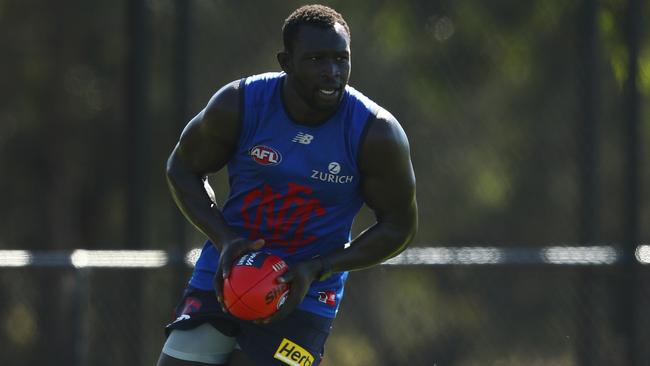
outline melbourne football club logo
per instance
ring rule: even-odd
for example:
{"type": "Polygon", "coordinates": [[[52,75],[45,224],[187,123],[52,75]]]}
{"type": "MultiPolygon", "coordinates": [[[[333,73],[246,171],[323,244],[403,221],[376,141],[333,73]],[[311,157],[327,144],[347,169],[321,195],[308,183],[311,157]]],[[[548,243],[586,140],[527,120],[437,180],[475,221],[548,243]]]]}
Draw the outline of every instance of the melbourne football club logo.
{"type": "MultiPolygon", "coordinates": [[[[268,244],[277,247],[286,247],[287,253],[293,253],[298,248],[309,244],[319,238],[310,229],[313,225],[311,221],[323,215],[327,212],[321,205],[319,200],[313,196],[313,189],[308,186],[299,185],[294,183],[288,183],[287,190],[283,192],[275,190],[269,185],[251,191],[244,196],[240,212],[244,222],[244,228],[248,230],[250,239],[265,238],[268,244]]],[[[274,266],[274,270],[282,269],[274,266]]]]}
{"type": "Polygon", "coordinates": [[[281,154],[276,150],[270,147],[262,145],[257,145],[250,149],[250,155],[253,159],[253,160],[259,164],[267,166],[272,165],[276,165],[280,163],[282,159],[281,154]]]}
{"type": "Polygon", "coordinates": [[[336,292],[329,290],[325,290],[327,291],[318,292],[319,298],[318,296],[318,301],[322,303],[324,303],[331,306],[335,306],[336,304],[336,292]]]}
{"type": "Polygon", "coordinates": [[[189,314],[193,313],[197,311],[202,307],[202,303],[199,299],[191,297],[188,297],[185,301],[185,303],[182,311],[181,312],[182,315],[178,318],[181,318],[186,314],[189,319],[189,314]]]}

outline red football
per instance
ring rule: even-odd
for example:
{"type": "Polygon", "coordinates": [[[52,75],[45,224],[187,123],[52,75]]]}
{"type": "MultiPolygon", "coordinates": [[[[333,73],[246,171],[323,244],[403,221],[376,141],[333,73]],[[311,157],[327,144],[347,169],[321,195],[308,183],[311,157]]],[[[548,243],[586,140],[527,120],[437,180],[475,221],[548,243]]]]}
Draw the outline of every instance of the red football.
{"type": "Polygon", "coordinates": [[[253,252],[244,255],[235,262],[228,277],[224,280],[223,297],[225,305],[229,313],[241,319],[247,320],[264,319],[275,313],[282,305],[289,291],[289,285],[277,282],[277,278],[288,270],[288,266],[280,257],[263,252],[253,252]]]}

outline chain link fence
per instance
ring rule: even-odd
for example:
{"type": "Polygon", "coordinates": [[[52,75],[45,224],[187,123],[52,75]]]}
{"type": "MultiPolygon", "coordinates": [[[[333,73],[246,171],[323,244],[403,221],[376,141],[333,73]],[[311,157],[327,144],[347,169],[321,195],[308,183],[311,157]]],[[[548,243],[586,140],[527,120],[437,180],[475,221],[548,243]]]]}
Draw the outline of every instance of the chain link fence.
{"type": "MultiPolygon", "coordinates": [[[[352,85],[392,112],[408,134],[418,183],[420,227],[414,243],[452,243],[453,247],[414,248],[389,264],[351,274],[342,307],[326,349],[324,365],[547,366],[649,365],[650,301],[648,246],[641,246],[634,262],[630,243],[649,243],[650,195],[641,188],[650,187],[650,173],[643,148],[650,135],[650,43],[644,19],[650,19],[650,2],[637,0],[475,0],[327,1],[345,16],[352,32],[352,85]],[[565,242],[586,246],[567,249],[565,242]]],[[[282,46],[280,30],[284,19],[301,1],[156,0],[96,1],[68,0],[64,2],[0,0],[1,73],[0,106],[0,219],[0,251],[0,267],[0,365],[142,366],[155,364],[163,341],[163,325],[169,320],[191,270],[184,262],[184,253],[203,238],[187,224],[170,197],[164,178],[164,163],[186,121],[201,110],[220,85],[251,74],[279,70],[275,56],[282,46]],[[153,249],[147,262],[130,262],[130,257],[111,257],[107,262],[132,265],[112,268],[89,252],[73,250],[84,245],[86,249],[153,249]]],[[[210,178],[220,203],[227,197],[227,178],[222,172],[210,178]]],[[[372,213],[364,209],[355,221],[354,234],[375,222],[372,213]]]]}
{"type": "MultiPolygon", "coordinates": [[[[634,332],[639,342],[649,336],[650,318],[647,312],[650,296],[647,284],[650,279],[650,246],[642,246],[638,252],[637,280],[640,285],[630,294],[627,284],[631,279],[629,269],[621,263],[614,247],[480,248],[413,248],[381,266],[351,274],[340,313],[327,344],[323,365],[441,365],[464,366],[480,365],[517,366],[625,365],[630,332],[629,313],[635,311],[634,332]],[[629,308],[629,298],[633,293],[637,308],[629,308]]],[[[192,267],[159,252],[128,252],[93,261],[92,255],[80,259],[79,253],[39,253],[28,263],[21,263],[5,252],[0,255],[0,289],[4,295],[0,300],[1,342],[0,364],[15,366],[40,364],[81,366],[122,365],[154,365],[164,340],[163,326],[173,318],[172,310],[183,291],[179,278],[187,279],[192,267]]],[[[640,344],[636,351],[640,366],[650,359],[649,350],[640,344]]]]}

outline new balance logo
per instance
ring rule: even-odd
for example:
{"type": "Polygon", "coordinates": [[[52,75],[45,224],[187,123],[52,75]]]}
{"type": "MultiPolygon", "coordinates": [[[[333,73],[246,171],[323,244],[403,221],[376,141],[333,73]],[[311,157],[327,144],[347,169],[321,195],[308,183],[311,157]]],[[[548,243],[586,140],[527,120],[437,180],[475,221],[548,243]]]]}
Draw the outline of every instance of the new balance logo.
{"type": "Polygon", "coordinates": [[[315,136],[311,135],[301,132],[297,132],[299,133],[292,139],[292,142],[297,142],[301,144],[310,144],[314,137],[315,136]]]}

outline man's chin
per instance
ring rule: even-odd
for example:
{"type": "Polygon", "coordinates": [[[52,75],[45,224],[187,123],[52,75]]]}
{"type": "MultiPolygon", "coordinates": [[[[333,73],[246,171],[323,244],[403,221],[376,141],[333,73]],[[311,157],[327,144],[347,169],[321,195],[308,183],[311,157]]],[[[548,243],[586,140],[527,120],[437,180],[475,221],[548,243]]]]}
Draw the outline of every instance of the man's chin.
{"type": "Polygon", "coordinates": [[[330,112],[336,110],[340,104],[342,99],[343,98],[339,95],[335,98],[321,98],[317,97],[312,99],[311,106],[312,108],[321,112],[330,112]]]}

